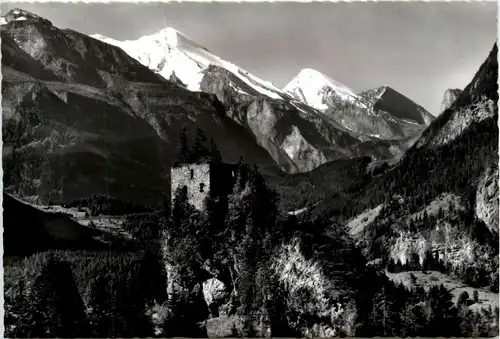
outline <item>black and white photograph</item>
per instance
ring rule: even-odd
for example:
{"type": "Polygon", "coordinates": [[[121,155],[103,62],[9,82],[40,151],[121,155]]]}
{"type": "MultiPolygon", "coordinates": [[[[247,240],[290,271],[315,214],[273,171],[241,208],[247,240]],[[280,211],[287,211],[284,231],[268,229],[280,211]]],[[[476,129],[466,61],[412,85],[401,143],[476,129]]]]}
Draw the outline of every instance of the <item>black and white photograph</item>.
{"type": "Polygon", "coordinates": [[[2,2],[0,6],[1,53],[3,276],[4,338],[192,338],[459,337],[499,337],[499,165],[497,1],[235,2],[2,2]]]}

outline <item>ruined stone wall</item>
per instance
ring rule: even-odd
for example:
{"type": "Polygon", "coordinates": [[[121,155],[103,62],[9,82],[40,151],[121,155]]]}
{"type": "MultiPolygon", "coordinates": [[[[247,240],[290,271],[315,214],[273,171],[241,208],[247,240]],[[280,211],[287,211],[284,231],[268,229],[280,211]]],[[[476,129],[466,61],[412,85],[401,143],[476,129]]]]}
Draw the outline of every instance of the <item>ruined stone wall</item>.
{"type": "Polygon", "coordinates": [[[210,189],[210,164],[188,164],[177,167],[171,169],[171,180],[172,204],[177,188],[185,186],[187,187],[188,198],[190,203],[198,210],[204,210],[204,203],[210,189]]]}

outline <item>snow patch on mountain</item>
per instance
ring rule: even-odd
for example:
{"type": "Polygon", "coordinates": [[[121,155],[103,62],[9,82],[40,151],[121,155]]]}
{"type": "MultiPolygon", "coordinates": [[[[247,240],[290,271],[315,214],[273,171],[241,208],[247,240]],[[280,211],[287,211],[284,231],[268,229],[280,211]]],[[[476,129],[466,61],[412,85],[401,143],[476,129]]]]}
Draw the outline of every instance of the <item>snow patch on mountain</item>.
{"type": "Polygon", "coordinates": [[[343,100],[353,103],[358,103],[364,106],[361,102],[362,99],[351,89],[344,85],[337,82],[314,69],[307,68],[300,71],[298,75],[284,87],[283,91],[290,94],[295,98],[314,108],[321,110],[325,110],[329,108],[325,101],[325,97],[334,95],[343,100]]]}
{"type": "Polygon", "coordinates": [[[165,78],[169,79],[173,71],[181,81],[186,84],[188,89],[192,91],[200,91],[200,83],[203,77],[205,71],[210,65],[214,65],[224,68],[232,73],[259,93],[268,97],[275,99],[282,99],[288,96],[270,82],[261,79],[251,74],[247,71],[210,53],[207,49],[198,44],[173,28],[168,27],[156,33],[151,35],[144,36],[136,40],[132,40],[120,41],[103,36],[99,34],[92,35],[92,37],[112,45],[122,48],[126,53],[165,78]]]}

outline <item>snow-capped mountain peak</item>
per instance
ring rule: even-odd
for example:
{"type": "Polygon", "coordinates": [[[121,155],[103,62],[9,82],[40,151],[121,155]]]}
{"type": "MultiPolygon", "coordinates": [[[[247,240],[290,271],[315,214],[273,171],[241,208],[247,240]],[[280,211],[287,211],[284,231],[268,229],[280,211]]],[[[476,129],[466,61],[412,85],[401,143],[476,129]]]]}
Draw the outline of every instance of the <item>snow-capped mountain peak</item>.
{"type": "Polygon", "coordinates": [[[198,44],[174,28],[167,27],[154,34],[144,36],[136,40],[118,41],[99,34],[92,35],[92,37],[112,45],[122,48],[126,53],[168,80],[174,71],[177,78],[185,84],[190,91],[199,91],[201,81],[204,75],[204,71],[211,65],[215,65],[226,69],[235,75],[258,92],[271,98],[280,99],[288,96],[270,82],[264,81],[235,65],[222,59],[208,51],[206,48],[198,44]]]}
{"type": "Polygon", "coordinates": [[[289,94],[308,105],[320,110],[326,110],[328,106],[325,100],[328,96],[334,95],[349,102],[361,104],[362,99],[350,88],[330,78],[318,71],[310,68],[305,68],[300,71],[297,76],[284,87],[283,91],[289,94]]]}

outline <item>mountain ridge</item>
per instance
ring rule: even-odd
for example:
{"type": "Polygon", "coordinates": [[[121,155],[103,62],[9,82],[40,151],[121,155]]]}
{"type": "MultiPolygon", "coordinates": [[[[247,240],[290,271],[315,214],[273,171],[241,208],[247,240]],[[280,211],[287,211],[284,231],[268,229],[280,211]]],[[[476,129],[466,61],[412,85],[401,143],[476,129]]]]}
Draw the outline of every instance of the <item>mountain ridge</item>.
{"type": "MultiPolygon", "coordinates": [[[[336,105],[339,100],[342,106],[339,110],[349,110],[345,104],[354,104],[355,109],[371,116],[376,115],[377,120],[379,115],[373,113],[373,107],[369,107],[363,98],[347,87],[313,69],[305,68],[283,89],[279,89],[271,82],[262,80],[237,66],[218,57],[208,52],[208,50],[192,40],[184,39],[182,33],[174,29],[165,28],[159,32],[145,36],[135,40],[119,41],[99,35],[93,35],[93,37],[120,47],[132,56],[157,73],[168,79],[173,74],[192,91],[207,90],[206,86],[202,89],[201,84],[205,73],[214,65],[230,72],[238,92],[243,95],[250,94],[254,96],[262,95],[271,99],[287,101],[296,106],[300,103],[307,105],[301,109],[324,111],[336,105]],[[311,99],[304,98],[305,91],[311,99]],[[171,32],[163,39],[164,32],[171,32]]],[[[345,115],[346,119],[328,113],[327,117],[331,118],[347,129],[349,133],[355,132],[354,137],[358,139],[358,134],[367,135],[360,140],[366,141],[372,138],[380,138],[385,140],[400,139],[407,139],[419,132],[424,127],[406,126],[408,122],[396,120],[384,122],[385,128],[373,122],[368,128],[366,123],[349,114],[345,115]],[[362,128],[357,128],[356,124],[363,124],[362,128]],[[403,124],[404,128],[399,128],[398,124],[403,124]]]]}

